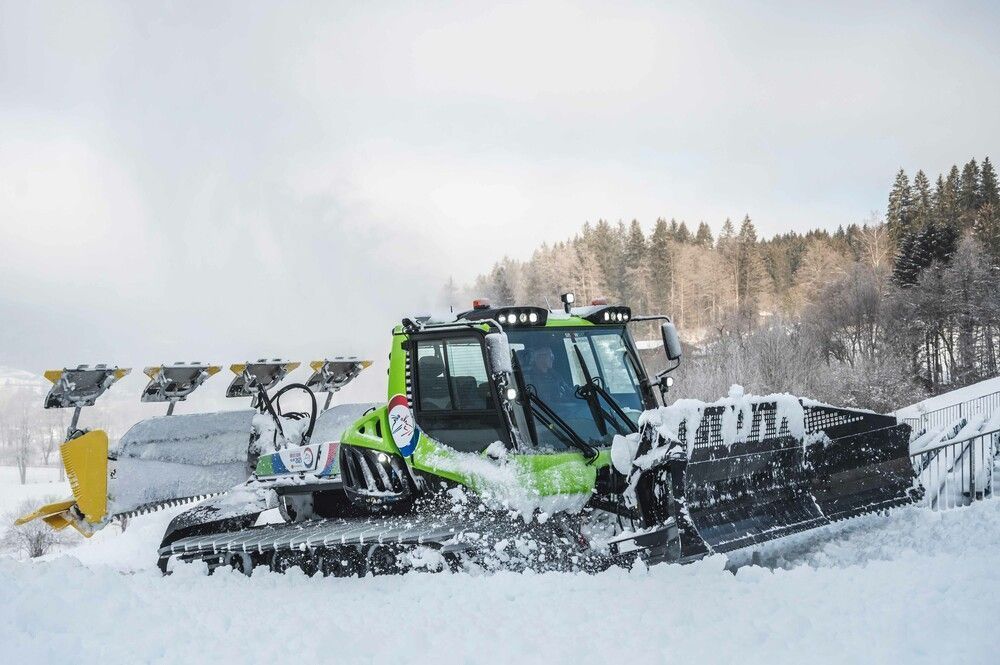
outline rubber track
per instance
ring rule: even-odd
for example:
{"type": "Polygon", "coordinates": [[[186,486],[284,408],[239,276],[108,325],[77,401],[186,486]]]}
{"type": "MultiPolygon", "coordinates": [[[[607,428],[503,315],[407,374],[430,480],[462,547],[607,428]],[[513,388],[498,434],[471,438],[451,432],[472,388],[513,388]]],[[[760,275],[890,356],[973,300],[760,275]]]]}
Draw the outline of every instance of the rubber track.
{"type": "Polygon", "coordinates": [[[160,549],[160,556],[178,555],[182,556],[222,554],[235,552],[258,553],[286,550],[308,550],[317,548],[351,545],[398,544],[441,544],[467,531],[468,522],[457,517],[433,517],[423,518],[409,516],[376,520],[341,520],[335,519],[315,520],[298,523],[260,526],[240,531],[185,537],[160,549]]]}

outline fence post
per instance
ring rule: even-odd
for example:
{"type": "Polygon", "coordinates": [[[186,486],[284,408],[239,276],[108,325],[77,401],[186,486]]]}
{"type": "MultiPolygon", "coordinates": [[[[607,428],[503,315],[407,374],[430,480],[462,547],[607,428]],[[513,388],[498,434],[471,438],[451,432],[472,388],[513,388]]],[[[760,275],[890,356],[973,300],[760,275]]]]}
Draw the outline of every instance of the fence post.
{"type": "Polygon", "coordinates": [[[970,479],[969,483],[970,497],[970,504],[976,501],[976,497],[975,490],[976,486],[975,473],[976,443],[977,439],[973,439],[970,443],[970,454],[969,458],[970,460],[970,479]]]}

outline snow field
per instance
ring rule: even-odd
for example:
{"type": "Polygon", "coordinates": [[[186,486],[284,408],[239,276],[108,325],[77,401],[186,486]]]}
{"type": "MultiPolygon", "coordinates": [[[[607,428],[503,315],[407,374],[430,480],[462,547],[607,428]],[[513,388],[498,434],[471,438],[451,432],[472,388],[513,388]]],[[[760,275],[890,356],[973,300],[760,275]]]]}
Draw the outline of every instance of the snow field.
{"type": "Polygon", "coordinates": [[[170,513],[162,512],[135,523],[123,534],[110,528],[76,549],[43,562],[0,561],[0,634],[7,662],[144,663],[330,661],[350,663],[426,662],[431,659],[446,663],[597,663],[672,662],[721,663],[996,662],[1000,657],[994,631],[1000,603],[1000,501],[985,501],[964,509],[938,513],[911,507],[886,516],[871,516],[772,544],[762,551],[763,566],[745,566],[729,573],[721,556],[690,565],[614,570],[599,574],[426,574],[359,579],[307,578],[298,571],[282,577],[260,569],[250,579],[234,572],[205,576],[201,565],[180,566],[173,576],[162,578],[154,568],[155,546],[170,513]]]}

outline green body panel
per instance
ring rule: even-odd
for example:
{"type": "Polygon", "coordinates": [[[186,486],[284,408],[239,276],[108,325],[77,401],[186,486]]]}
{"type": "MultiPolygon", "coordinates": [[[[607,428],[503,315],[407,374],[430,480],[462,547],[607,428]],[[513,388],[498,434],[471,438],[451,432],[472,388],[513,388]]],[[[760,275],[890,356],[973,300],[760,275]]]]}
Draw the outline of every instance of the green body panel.
{"type": "Polygon", "coordinates": [[[548,319],[544,328],[563,327],[593,327],[596,325],[582,318],[575,316],[571,316],[566,318],[548,319]]]}
{"type": "MultiPolygon", "coordinates": [[[[594,488],[597,470],[610,464],[610,451],[602,449],[594,463],[588,464],[582,453],[566,452],[542,454],[512,454],[512,463],[516,465],[515,479],[524,488],[540,496],[550,496],[562,494],[590,494],[594,488]]],[[[475,489],[480,488],[490,480],[481,465],[499,465],[485,456],[459,452],[434,440],[421,432],[416,449],[408,461],[414,469],[475,489]],[[480,465],[469,464],[477,458],[482,461],[480,465]]],[[[401,454],[390,436],[386,407],[380,407],[346,429],[342,439],[343,444],[367,448],[395,455],[401,454]]]]}
{"type": "Polygon", "coordinates": [[[374,410],[347,428],[342,436],[341,443],[361,447],[372,449],[394,455],[401,455],[391,436],[387,415],[387,407],[383,406],[374,410]]]}
{"type": "Polygon", "coordinates": [[[408,338],[403,332],[402,326],[397,326],[393,329],[392,340],[392,347],[390,353],[390,364],[388,372],[387,393],[387,401],[397,394],[406,395],[406,353],[403,345],[408,338]]]}
{"type": "Polygon", "coordinates": [[[262,455],[258,460],[255,470],[255,474],[258,476],[267,476],[274,475],[274,471],[272,457],[269,455],[262,455]]]}

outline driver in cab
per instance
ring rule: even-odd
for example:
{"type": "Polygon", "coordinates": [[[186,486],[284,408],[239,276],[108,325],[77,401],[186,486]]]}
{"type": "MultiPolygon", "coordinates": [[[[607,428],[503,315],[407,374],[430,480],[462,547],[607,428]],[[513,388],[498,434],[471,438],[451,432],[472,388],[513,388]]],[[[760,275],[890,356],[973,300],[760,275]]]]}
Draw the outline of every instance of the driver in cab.
{"type": "Polygon", "coordinates": [[[560,401],[565,400],[574,395],[574,388],[559,373],[554,366],[555,355],[551,347],[544,346],[533,351],[531,357],[531,362],[526,372],[527,383],[535,389],[537,395],[545,402],[560,401]]]}

